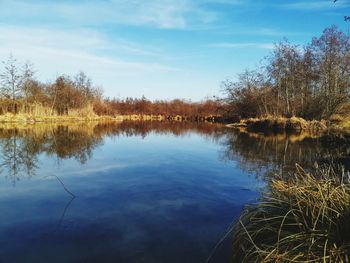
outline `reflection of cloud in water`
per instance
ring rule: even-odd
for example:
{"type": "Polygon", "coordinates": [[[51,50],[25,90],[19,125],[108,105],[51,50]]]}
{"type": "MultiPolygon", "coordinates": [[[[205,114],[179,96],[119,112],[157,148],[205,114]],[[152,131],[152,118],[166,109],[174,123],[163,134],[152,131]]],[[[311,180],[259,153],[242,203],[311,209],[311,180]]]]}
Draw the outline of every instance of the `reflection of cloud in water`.
{"type": "Polygon", "coordinates": [[[84,170],[79,171],[75,171],[72,175],[80,175],[87,176],[91,174],[94,174],[98,172],[106,172],[113,169],[121,169],[136,165],[137,164],[129,164],[123,163],[125,164],[104,164],[103,166],[89,167],[85,167],[84,170]]]}

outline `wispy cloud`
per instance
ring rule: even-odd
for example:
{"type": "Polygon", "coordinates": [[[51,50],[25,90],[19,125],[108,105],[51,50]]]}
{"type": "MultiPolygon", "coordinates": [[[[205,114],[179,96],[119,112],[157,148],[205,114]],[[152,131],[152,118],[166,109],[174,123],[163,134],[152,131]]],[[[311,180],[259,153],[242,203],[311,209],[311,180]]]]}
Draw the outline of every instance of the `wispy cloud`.
{"type": "Polygon", "coordinates": [[[30,19],[31,22],[47,21],[65,23],[65,24],[76,23],[88,25],[105,24],[115,24],[141,26],[152,26],[167,29],[185,29],[189,27],[197,27],[204,24],[209,24],[217,19],[218,13],[212,10],[205,8],[205,4],[214,2],[220,4],[240,4],[242,1],[210,0],[199,1],[195,0],[155,0],[151,1],[135,0],[126,1],[122,0],[99,1],[95,0],[79,1],[58,1],[54,2],[48,1],[34,1],[14,0],[1,5],[0,12],[1,17],[11,19],[18,17],[22,19],[30,19]]]}
{"type": "Polygon", "coordinates": [[[209,44],[209,47],[218,48],[250,48],[267,49],[273,49],[274,45],[273,43],[253,43],[249,42],[247,43],[213,43],[209,44]]]}
{"type": "Polygon", "coordinates": [[[178,70],[172,67],[155,62],[128,60],[119,57],[109,50],[118,50],[122,49],[124,54],[126,52],[147,55],[152,55],[153,53],[141,48],[136,44],[132,44],[128,42],[117,43],[114,41],[110,41],[94,31],[90,30],[77,30],[63,31],[55,29],[39,28],[30,28],[0,25],[0,58],[5,59],[11,53],[17,58],[22,61],[29,60],[34,63],[40,77],[46,79],[62,73],[73,74],[80,70],[84,70],[94,78],[100,84],[111,88],[112,78],[121,78],[146,75],[151,73],[156,74],[165,74],[178,70]]]}

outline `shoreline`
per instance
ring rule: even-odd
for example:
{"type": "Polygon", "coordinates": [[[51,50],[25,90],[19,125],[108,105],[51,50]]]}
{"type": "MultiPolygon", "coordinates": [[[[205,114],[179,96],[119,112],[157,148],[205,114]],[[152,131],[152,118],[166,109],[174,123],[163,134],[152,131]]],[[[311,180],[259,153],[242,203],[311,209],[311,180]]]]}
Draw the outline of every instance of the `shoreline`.
{"type": "Polygon", "coordinates": [[[282,117],[273,117],[253,118],[241,119],[240,122],[226,123],[221,116],[206,116],[202,117],[196,116],[190,117],[177,115],[173,116],[155,115],[139,115],[135,114],[125,115],[118,115],[114,116],[104,115],[101,116],[95,115],[86,116],[72,115],[34,116],[29,114],[12,114],[8,113],[0,116],[0,124],[19,124],[54,123],[94,122],[99,121],[111,121],[115,122],[132,121],[171,121],[180,122],[184,121],[195,122],[212,122],[223,124],[225,127],[239,130],[244,132],[263,133],[302,133],[306,132],[312,134],[350,134],[350,122],[343,121],[344,123],[338,122],[310,120],[310,121],[297,117],[286,118],[282,117]]]}
{"type": "Polygon", "coordinates": [[[118,115],[114,116],[104,115],[100,116],[96,115],[83,116],[75,115],[64,115],[40,116],[35,116],[28,114],[12,114],[8,113],[0,116],[0,123],[26,124],[43,123],[68,122],[73,122],[77,121],[81,122],[88,121],[145,121],[176,121],[209,122],[216,122],[221,117],[213,116],[194,116],[192,117],[176,115],[172,116],[156,115],[139,115],[135,114],[125,115],[118,115]]]}
{"type": "Polygon", "coordinates": [[[347,122],[342,123],[342,122],[335,123],[330,121],[323,120],[319,121],[315,120],[306,120],[302,118],[296,117],[287,118],[281,117],[265,117],[263,118],[255,118],[243,119],[239,122],[227,124],[226,127],[235,129],[244,130],[251,132],[262,132],[285,133],[306,132],[318,134],[325,133],[350,133],[350,127],[347,122]]]}
{"type": "Polygon", "coordinates": [[[25,116],[14,116],[8,117],[0,116],[0,123],[3,124],[7,124],[11,123],[16,124],[25,124],[46,123],[67,122],[72,122],[79,121],[77,122],[92,121],[115,120],[114,118],[105,116],[92,117],[70,116],[45,116],[29,117],[29,118],[25,116]]]}

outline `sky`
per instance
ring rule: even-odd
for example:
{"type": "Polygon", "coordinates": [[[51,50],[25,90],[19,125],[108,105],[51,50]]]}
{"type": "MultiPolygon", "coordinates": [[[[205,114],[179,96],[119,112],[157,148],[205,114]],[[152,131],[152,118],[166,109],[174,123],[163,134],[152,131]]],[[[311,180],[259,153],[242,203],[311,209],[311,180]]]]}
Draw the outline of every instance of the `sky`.
{"type": "Polygon", "coordinates": [[[106,96],[120,98],[145,96],[151,100],[180,98],[196,101],[220,95],[220,83],[226,79],[236,80],[238,74],[246,69],[254,69],[272,50],[274,43],[286,38],[292,43],[302,46],[308,43],[313,36],[319,36],[326,27],[334,25],[345,31],[350,30],[350,22],[344,22],[344,15],[350,15],[350,0],[302,0],[104,0],[0,0],[0,60],[4,62],[11,54],[21,62],[30,61],[36,70],[36,78],[44,82],[52,81],[61,74],[73,75],[82,70],[92,78],[94,84],[102,87],[106,96]]]}

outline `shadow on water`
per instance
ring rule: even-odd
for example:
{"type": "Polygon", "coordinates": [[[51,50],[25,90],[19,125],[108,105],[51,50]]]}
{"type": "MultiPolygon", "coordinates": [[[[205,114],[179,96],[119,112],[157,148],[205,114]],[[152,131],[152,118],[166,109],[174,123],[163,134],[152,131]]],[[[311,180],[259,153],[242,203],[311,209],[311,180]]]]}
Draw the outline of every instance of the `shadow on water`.
{"type": "MultiPolygon", "coordinates": [[[[296,162],[306,169],[312,168],[315,163],[330,162],[337,162],[346,165],[346,169],[350,168],[350,147],[348,138],[321,137],[310,134],[265,134],[240,132],[226,128],[222,125],[210,123],[176,122],[89,122],[91,123],[61,124],[41,124],[17,126],[5,125],[0,126],[0,174],[15,186],[21,179],[34,177],[40,169],[40,157],[56,159],[58,164],[67,160],[73,160],[80,164],[87,164],[93,157],[96,150],[103,147],[107,139],[139,137],[144,140],[149,136],[172,136],[176,138],[182,138],[195,134],[219,147],[219,160],[244,176],[249,175],[257,181],[268,182],[275,172],[285,174],[294,171],[296,162]]],[[[205,255],[200,255],[200,262],[230,262],[232,235],[228,232],[223,232],[205,245],[205,255]]],[[[75,204],[81,197],[58,175],[54,175],[69,199],[59,208],[61,212],[56,225],[53,229],[55,233],[60,233],[64,227],[64,221],[68,213],[74,209],[81,209],[75,204]]],[[[197,168],[201,173],[218,171],[219,167],[211,167],[203,165],[193,166],[199,159],[197,155],[192,157],[191,163],[183,163],[191,169],[197,168]]],[[[195,182],[189,181],[191,188],[182,190],[190,196],[193,191],[199,191],[195,182]]],[[[240,203],[234,216],[237,220],[242,207],[247,203],[240,203]]],[[[137,184],[133,181],[125,183],[128,191],[137,184]]],[[[210,188],[211,181],[203,181],[203,186],[210,188]]],[[[173,165],[174,173],[181,172],[178,166],[173,165]]],[[[134,192],[135,198],[144,194],[139,192],[134,192]]],[[[175,162],[183,161],[180,156],[176,156],[175,162]]],[[[171,262],[180,261],[184,258],[180,256],[171,262]]],[[[222,227],[222,229],[228,228],[228,220],[222,227]]],[[[212,198],[204,195],[206,202],[212,198]]],[[[212,211],[222,211],[214,206],[212,211]]],[[[117,187],[123,187],[123,181],[121,181],[117,187]]],[[[222,188],[229,192],[236,190],[222,188]]],[[[126,196],[133,195],[131,190],[126,196]]],[[[137,174],[139,170],[130,170],[137,174]]],[[[118,254],[117,258],[126,258],[118,254]]],[[[192,179],[189,173],[186,178],[192,179]]],[[[131,202],[130,207],[137,205],[131,202]]],[[[175,191],[169,187],[169,192],[175,191]]],[[[185,233],[190,236],[195,233],[185,233]]],[[[105,259],[110,263],[111,258],[105,259]]],[[[242,193],[247,190],[241,188],[242,193]]],[[[148,190],[137,186],[144,191],[148,190]]],[[[176,181],[176,176],[171,179],[176,181]]],[[[220,181],[215,181],[219,186],[220,181]]],[[[226,187],[223,183],[220,187],[226,187]]],[[[121,194],[125,189],[121,188],[121,194]]],[[[108,189],[102,193],[108,193],[108,189]]],[[[152,253],[152,247],[148,248],[152,253]]],[[[173,181],[180,186],[179,182],[173,181]]],[[[175,233],[164,233],[170,235],[175,233]]],[[[206,189],[206,194],[210,191],[206,189]]],[[[191,232],[195,230],[187,229],[191,232]]],[[[211,214],[206,216],[210,218],[211,214]]]]}

